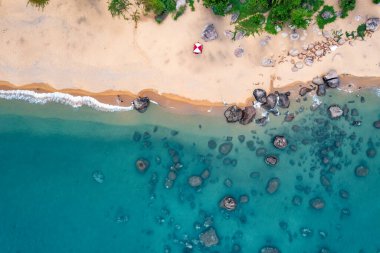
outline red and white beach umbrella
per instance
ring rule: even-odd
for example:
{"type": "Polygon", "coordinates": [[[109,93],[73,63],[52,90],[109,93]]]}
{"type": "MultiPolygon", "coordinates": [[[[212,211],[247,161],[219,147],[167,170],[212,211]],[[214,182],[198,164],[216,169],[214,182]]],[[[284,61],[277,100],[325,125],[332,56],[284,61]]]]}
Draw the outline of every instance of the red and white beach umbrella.
{"type": "Polygon", "coordinates": [[[203,50],[203,45],[200,43],[198,42],[194,44],[193,49],[193,53],[196,54],[201,54],[203,50]]]}

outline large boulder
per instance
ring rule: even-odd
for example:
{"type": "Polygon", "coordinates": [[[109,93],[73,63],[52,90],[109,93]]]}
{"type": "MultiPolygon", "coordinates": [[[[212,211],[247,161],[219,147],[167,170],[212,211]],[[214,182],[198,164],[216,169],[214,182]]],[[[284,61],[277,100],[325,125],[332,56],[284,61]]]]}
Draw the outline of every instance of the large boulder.
{"type": "Polygon", "coordinates": [[[230,107],[224,112],[224,115],[228,123],[232,123],[237,122],[241,120],[243,116],[243,112],[240,108],[235,105],[230,107]]]}
{"type": "Polygon", "coordinates": [[[265,161],[268,165],[275,166],[278,162],[278,158],[276,156],[272,155],[269,155],[265,157],[265,161]]]}
{"type": "Polygon", "coordinates": [[[330,70],[327,74],[323,76],[323,79],[327,86],[331,88],[335,88],[339,87],[340,83],[340,80],[338,75],[336,71],[334,70],[330,70]]]}
{"type": "Polygon", "coordinates": [[[336,119],[340,118],[343,114],[343,110],[337,105],[331,105],[328,109],[329,114],[330,118],[335,119],[336,119]]]}
{"type": "Polygon", "coordinates": [[[287,139],[283,136],[275,136],[274,141],[273,139],[273,144],[276,148],[281,149],[283,149],[287,147],[288,143],[287,144],[287,139]]]}
{"type": "Polygon", "coordinates": [[[324,84],[320,85],[319,85],[317,89],[316,94],[319,96],[325,96],[326,94],[326,85],[324,84]]]}
{"type": "Polygon", "coordinates": [[[271,246],[266,246],[262,247],[259,251],[259,253],[281,253],[281,252],[277,247],[271,246]]]}
{"type": "Polygon", "coordinates": [[[206,247],[212,247],[218,244],[219,243],[219,239],[214,228],[212,226],[205,231],[199,235],[199,238],[202,244],[206,247]]]}
{"type": "Polygon", "coordinates": [[[266,101],[266,91],[262,89],[255,89],[253,92],[253,96],[255,97],[256,101],[257,101],[261,103],[265,103],[266,101]]]}
{"type": "Polygon", "coordinates": [[[265,103],[261,106],[266,110],[270,110],[274,108],[277,104],[277,96],[274,94],[273,93],[269,94],[266,98],[266,103],[265,103]]]}
{"type": "Polygon", "coordinates": [[[252,122],[256,114],[256,109],[252,106],[246,106],[243,111],[243,115],[239,122],[243,125],[246,125],[252,122]]]}
{"type": "Polygon", "coordinates": [[[282,108],[289,108],[290,104],[290,100],[289,98],[290,92],[285,92],[287,93],[277,93],[278,99],[278,106],[282,108]]]}
{"type": "Polygon", "coordinates": [[[135,164],[136,168],[138,171],[143,173],[144,172],[149,168],[150,164],[150,163],[147,159],[141,158],[139,158],[136,162],[135,164]]]}
{"type": "Polygon", "coordinates": [[[380,18],[369,18],[366,22],[366,30],[373,32],[377,30],[380,24],[380,18]]]}
{"type": "Polygon", "coordinates": [[[218,38],[218,35],[215,27],[214,24],[209,24],[205,26],[202,32],[201,37],[206,42],[214,40],[218,38]]]}
{"type": "Polygon", "coordinates": [[[305,95],[313,90],[313,89],[306,87],[302,87],[299,91],[299,95],[301,96],[305,96],[305,95]]]}
{"type": "Polygon", "coordinates": [[[231,211],[235,210],[237,206],[237,202],[234,198],[230,196],[227,196],[225,197],[220,201],[219,206],[222,208],[228,210],[226,211],[231,211]]]}
{"type": "Polygon", "coordinates": [[[280,184],[281,183],[279,178],[275,177],[270,179],[269,180],[267,183],[266,188],[266,192],[270,194],[275,194],[273,193],[277,192],[278,188],[279,188],[280,184]]]}
{"type": "Polygon", "coordinates": [[[137,98],[132,102],[134,109],[141,113],[145,112],[147,109],[150,103],[150,101],[148,97],[141,97],[137,98]]]}

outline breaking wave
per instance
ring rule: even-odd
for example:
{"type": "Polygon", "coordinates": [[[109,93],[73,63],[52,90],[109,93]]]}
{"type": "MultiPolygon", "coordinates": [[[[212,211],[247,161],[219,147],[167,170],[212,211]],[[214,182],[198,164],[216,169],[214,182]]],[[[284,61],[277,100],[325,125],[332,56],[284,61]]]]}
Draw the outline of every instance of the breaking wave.
{"type": "Polygon", "coordinates": [[[133,110],[133,105],[127,107],[123,106],[118,106],[102,103],[94,98],[87,96],[75,96],[59,92],[47,93],[38,93],[33,91],[27,90],[0,90],[0,98],[8,100],[21,100],[26,101],[30,103],[41,104],[45,104],[50,102],[63,104],[71,106],[75,108],[86,106],[95,109],[99,111],[108,112],[125,111],[129,111],[133,110]]]}

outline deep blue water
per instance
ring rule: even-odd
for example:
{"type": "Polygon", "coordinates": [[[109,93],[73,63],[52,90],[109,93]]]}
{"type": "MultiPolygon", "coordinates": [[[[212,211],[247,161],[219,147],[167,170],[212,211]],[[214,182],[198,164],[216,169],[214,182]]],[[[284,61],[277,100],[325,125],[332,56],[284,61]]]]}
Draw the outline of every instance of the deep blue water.
{"type": "Polygon", "coordinates": [[[122,113],[101,113],[88,108],[76,109],[60,105],[35,105],[14,101],[0,101],[0,252],[257,252],[265,245],[275,246],[283,252],[319,252],[323,247],[330,250],[325,252],[380,252],[380,129],[373,128],[373,122],[380,119],[380,98],[368,91],[357,94],[333,93],[323,99],[323,103],[315,113],[309,110],[311,99],[298,103],[294,102],[291,111],[297,114],[294,122],[283,122],[284,115],[273,117],[265,127],[254,125],[244,126],[226,124],[222,117],[188,116],[174,115],[154,106],[143,115],[134,112],[122,113]],[[229,212],[218,207],[220,200],[228,194],[238,200],[241,196],[248,196],[248,203],[239,203],[235,211],[229,212]],[[327,106],[332,103],[349,106],[348,116],[335,120],[328,119],[327,106]],[[213,227],[219,239],[218,245],[206,249],[199,240],[199,234],[213,227]],[[234,149],[226,156],[219,155],[218,148],[210,149],[208,143],[211,139],[219,144],[231,142],[234,149]],[[211,175],[195,190],[187,183],[190,176],[199,175],[207,169],[211,175]],[[279,156],[279,162],[274,168],[264,163],[264,157],[256,153],[259,148],[265,148],[267,153],[279,156]],[[288,138],[289,146],[284,150],[276,150],[271,143],[274,136],[280,134],[288,138]],[[277,192],[271,195],[265,191],[268,180],[276,176],[282,181],[277,192]],[[134,164],[139,157],[150,161],[150,166],[145,173],[138,172],[134,164]],[[325,200],[325,208],[318,210],[311,209],[308,201],[316,196],[325,200]],[[354,171],[357,166],[365,166],[369,172],[366,177],[356,177],[354,171]],[[165,188],[166,179],[174,169],[176,177],[171,188],[165,188]],[[94,179],[94,173],[105,177],[101,184],[94,179]],[[350,196],[346,200],[338,193],[344,189],[350,196]],[[302,201],[299,207],[293,204],[294,195],[302,201]],[[353,120],[362,120],[362,126],[352,126],[353,120]],[[302,228],[307,228],[309,236],[302,236],[302,228]],[[358,110],[358,116],[351,116],[354,108],[358,110]],[[176,164],[182,164],[182,168],[170,169],[176,164]],[[368,157],[367,152],[377,152],[373,157],[368,157]]]}

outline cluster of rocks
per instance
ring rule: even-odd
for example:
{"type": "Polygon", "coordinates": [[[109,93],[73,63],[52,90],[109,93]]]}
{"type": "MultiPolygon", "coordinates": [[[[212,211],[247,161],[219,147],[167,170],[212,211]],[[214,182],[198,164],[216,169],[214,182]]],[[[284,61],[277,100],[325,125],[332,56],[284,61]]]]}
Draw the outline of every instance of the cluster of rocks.
{"type": "Polygon", "coordinates": [[[141,113],[144,113],[147,109],[148,108],[150,103],[150,99],[147,97],[140,97],[133,100],[132,104],[134,109],[141,113]]]}
{"type": "Polygon", "coordinates": [[[335,70],[330,70],[329,72],[321,77],[319,76],[313,78],[311,83],[313,84],[309,87],[301,87],[299,91],[299,96],[304,96],[314,90],[316,90],[316,94],[319,96],[325,96],[327,91],[327,89],[335,89],[339,87],[340,85],[340,80],[339,76],[335,70]]]}
{"type": "Polygon", "coordinates": [[[255,117],[256,113],[256,109],[252,106],[247,106],[243,109],[242,109],[235,105],[233,105],[228,108],[224,113],[224,115],[228,123],[233,123],[238,122],[243,125],[246,125],[252,122],[255,117]]]}

